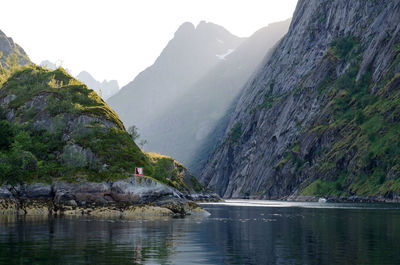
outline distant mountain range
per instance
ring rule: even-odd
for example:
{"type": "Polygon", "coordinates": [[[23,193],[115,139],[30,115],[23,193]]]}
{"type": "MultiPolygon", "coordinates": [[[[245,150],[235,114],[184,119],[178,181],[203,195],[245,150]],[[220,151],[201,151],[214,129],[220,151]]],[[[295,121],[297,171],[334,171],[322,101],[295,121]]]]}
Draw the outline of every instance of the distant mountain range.
{"type": "Polygon", "coordinates": [[[117,93],[119,90],[119,85],[117,80],[109,80],[111,81],[104,80],[101,82],[97,81],[91,74],[85,71],[82,71],[75,77],[79,80],[84,83],[90,88],[94,90],[105,100],[117,93]]]}
{"type": "MultiPolygon", "coordinates": [[[[87,88],[93,89],[98,94],[105,100],[115,94],[119,91],[119,85],[117,80],[109,80],[111,81],[104,80],[101,82],[97,81],[91,74],[86,71],[81,71],[76,77],[78,80],[84,83],[89,87],[87,88]]],[[[55,70],[57,67],[55,63],[51,62],[48,60],[43,60],[40,65],[50,69],[55,70]]],[[[67,72],[71,74],[71,72],[69,69],[65,69],[67,72]]]]}
{"type": "MultiPolygon", "coordinates": [[[[57,69],[57,67],[56,63],[54,63],[48,60],[45,60],[41,62],[40,65],[40,66],[53,70],[57,69]]],[[[71,73],[71,71],[69,69],[65,68],[64,69],[69,73],[71,73]]]]}
{"type": "Polygon", "coordinates": [[[216,127],[224,118],[234,100],[240,94],[241,89],[268,52],[287,31],[291,20],[272,24],[259,30],[247,39],[235,37],[220,26],[210,23],[201,23],[195,28],[192,24],[186,23],[182,25],[154,64],[143,72],[107,102],[116,110],[126,126],[135,125],[139,128],[142,137],[149,141],[145,149],[151,151],[164,153],[175,156],[192,170],[197,170],[214,147],[217,140],[223,133],[216,127]]]}

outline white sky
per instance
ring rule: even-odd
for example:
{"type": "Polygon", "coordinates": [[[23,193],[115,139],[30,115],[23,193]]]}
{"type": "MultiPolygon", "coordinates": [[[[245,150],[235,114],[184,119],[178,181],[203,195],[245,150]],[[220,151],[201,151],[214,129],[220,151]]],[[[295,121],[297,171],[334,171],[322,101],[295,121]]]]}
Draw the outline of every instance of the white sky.
{"type": "Polygon", "coordinates": [[[196,25],[202,20],[223,26],[232,33],[241,37],[247,37],[260,28],[265,26],[272,22],[284,20],[292,16],[298,0],[115,0],[103,1],[99,0],[1,0],[0,29],[24,48],[33,62],[39,63],[43,60],[62,61],[63,66],[70,69],[74,75],[83,70],[90,72],[98,81],[114,79],[118,80],[121,87],[133,79],[137,74],[152,64],[180,25],[184,22],[189,21],[196,25]]]}

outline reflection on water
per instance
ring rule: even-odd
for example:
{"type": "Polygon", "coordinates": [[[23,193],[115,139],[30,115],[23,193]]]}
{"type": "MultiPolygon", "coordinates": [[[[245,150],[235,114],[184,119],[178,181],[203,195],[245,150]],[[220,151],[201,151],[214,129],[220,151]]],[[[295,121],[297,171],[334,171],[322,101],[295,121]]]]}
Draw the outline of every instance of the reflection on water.
{"type": "Polygon", "coordinates": [[[127,220],[114,219],[68,218],[18,217],[12,216],[0,217],[0,264],[400,264],[400,222],[400,205],[350,204],[336,204],[294,203],[247,201],[230,201],[224,204],[209,204],[203,205],[212,215],[207,218],[163,218],[127,220]]]}

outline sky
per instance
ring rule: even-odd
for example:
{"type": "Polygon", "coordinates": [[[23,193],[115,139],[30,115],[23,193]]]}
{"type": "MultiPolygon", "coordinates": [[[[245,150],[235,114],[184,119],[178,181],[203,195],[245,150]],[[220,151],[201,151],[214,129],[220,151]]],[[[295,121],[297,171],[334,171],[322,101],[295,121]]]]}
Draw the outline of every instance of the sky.
{"type": "Polygon", "coordinates": [[[291,17],[296,6],[297,0],[115,0],[17,0],[2,0],[1,6],[0,29],[7,35],[24,48],[33,62],[38,64],[44,60],[49,60],[71,70],[73,75],[77,75],[82,70],[89,71],[98,81],[115,79],[122,86],[133,80],[135,76],[153,63],[181,24],[188,21],[196,25],[202,20],[220,25],[239,37],[248,37],[257,30],[273,22],[281,21],[291,17]]]}

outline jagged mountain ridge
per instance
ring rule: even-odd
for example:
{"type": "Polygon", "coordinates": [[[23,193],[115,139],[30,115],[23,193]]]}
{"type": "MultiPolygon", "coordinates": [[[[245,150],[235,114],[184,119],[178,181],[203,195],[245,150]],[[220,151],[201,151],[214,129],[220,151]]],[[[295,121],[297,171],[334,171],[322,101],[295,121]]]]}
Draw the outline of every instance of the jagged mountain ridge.
{"type": "Polygon", "coordinates": [[[394,132],[398,125],[398,119],[394,118],[398,110],[398,98],[400,62],[399,33],[400,6],[398,1],[314,1],[299,0],[288,33],[279,44],[269,60],[262,66],[243,92],[230,118],[223,141],[209,158],[208,163],[200,178],[201,182],[225,198],[246,197],[277,199],[292,195],[378,196],[388,200],[399,195],[399,152],[395,150],[400,141],[394,132]]]}
{"type": "Polygon", "coordinates": [[[177,158],[190,168],[195,174],[203,166],[203,161],[209,154],[215,143],[221,135],[220,127],[215,128],[219,121],[223,120],[233,101],[238,95],[246,82],[275,43],[284,36],[290,24],[290,20],[280,22],[273,23],[257,31],[209,71],[192,85],[187,88],[185,92],[175,100],[151,122],[141,129],[141,133],[149,142],[145,149],[157,152],[165,153],[177,158]]]}
{"type": "Polygon", "coordinates": [[[16,57],[16,62],[19,64],[24,65],[30,62],[30,60],[28,56],[24,50],[18,44],[14,42],[12,38],[8,37],[0,30],[0,50],[2,54],[2,56],[0,56],[0,64],[4,66],[5,66],[7,58],[13,53],[16,57]]]}
{"type": "Polygon", "coordinates": [[[226,55],[227,51],[234,49],[244,40],[233,35],[222,27],[211,23],[207,23],[203,21],[196,27],[190,23],[185,23],[179,27],[173,38],[167,45],[151,67],[149,67],[139,74],[135,79],[120,90],[119,93],[108,99],[108,103],[113,107],[127,126],[136,125],[139,129],[143,128],[179,95],[189,86],[215,66],[222,59],[216,55],[226,55]]]}

